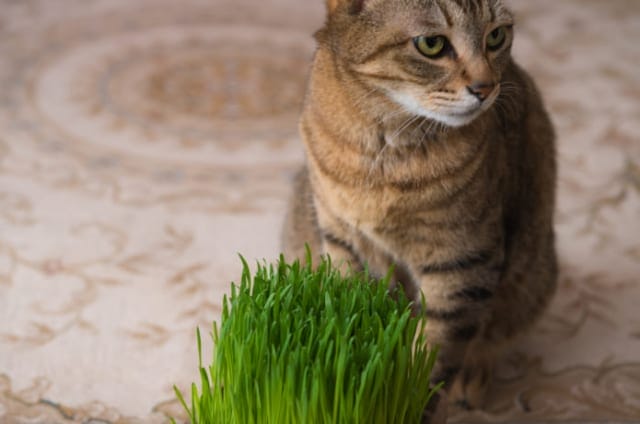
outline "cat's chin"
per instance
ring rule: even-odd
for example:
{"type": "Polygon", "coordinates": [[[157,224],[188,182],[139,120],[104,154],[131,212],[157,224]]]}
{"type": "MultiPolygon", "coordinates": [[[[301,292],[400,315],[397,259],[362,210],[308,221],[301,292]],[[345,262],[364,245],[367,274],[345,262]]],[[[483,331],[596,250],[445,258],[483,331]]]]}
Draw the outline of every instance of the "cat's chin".
{"type": "Polygon", "coordinates": [[[459,128],[464,127],[470,124],[478,118],[485,112],[486,108],[478,107],[467,111],[458,111],[442,112],[425,109],[415,110],[411,112],[415,114],[444,125],[445,126],[451,128],[459,128]]]}
{"type": "Polygon", "coordinates": [[[458,128],[466,126],[470,124],[480,116],[484,112],[480,107],[467,113],[441,113],[430,111],[425,111],[428,113],[420,114],[424,117],[443,124],[449,127],[458,128]]]}

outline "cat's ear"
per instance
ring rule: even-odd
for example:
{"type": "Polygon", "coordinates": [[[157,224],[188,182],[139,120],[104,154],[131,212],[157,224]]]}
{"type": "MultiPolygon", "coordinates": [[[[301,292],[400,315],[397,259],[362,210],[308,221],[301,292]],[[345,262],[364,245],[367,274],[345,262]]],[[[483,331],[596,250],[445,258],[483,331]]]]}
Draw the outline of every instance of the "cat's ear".
{"type": "Polygon", "coordinates": [[[368,0],[327,0],[327,6],[328,14],[332,15],[338,8],[346,6],[349,13],[354,15],[360,13],[364,8],[365,4],[368,0]]]}

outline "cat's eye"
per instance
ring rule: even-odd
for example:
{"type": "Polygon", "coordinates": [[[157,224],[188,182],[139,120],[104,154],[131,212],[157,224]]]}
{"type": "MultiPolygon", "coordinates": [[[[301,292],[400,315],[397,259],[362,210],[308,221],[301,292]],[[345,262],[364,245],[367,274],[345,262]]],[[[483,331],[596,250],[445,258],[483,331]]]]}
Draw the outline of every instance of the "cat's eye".
{"type": "Polygon", "coordinates": [[[414,44],[418,51],[425,56],[432,59],[438,58],[443,56],[448,51],[449,47],[449,43],[446,37],[442,36],[434,36],[430,37],[424,36],[419,36],[414,38],[414,44]]]}
{"type": "Polygon", "coordinates": [[[501,48],[505,42],[507,38],[507,31],[506,27],[502,26],[495,29],[488,34],[486,42],[488,49],[493,51],[497,50],[501,48]]]}

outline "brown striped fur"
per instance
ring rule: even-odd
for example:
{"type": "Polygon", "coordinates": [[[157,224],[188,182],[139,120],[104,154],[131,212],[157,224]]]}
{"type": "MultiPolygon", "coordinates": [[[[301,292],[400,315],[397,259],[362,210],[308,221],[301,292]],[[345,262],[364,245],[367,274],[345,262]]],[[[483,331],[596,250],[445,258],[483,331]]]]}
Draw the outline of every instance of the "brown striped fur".
{"type": "Polygon", "coordinates": [[[284,232],[284,252],[291,257],[303,257],[305,242],[316,252],[329,254],[334,261],[361,267],[366,263],[372,271],[383,275],[391,264],[397,265],[395,278],[415,300],[424,292],[430,340],[442,346],[435,380],[445,379],[457,402],[466,407],[480,407],[495,356],[534,322],[549,301],[557,282],[553,224],[556,170],[553,129],[532,79],[512,61],[513,17],[499,0],[329,0],[327,24],[316,35],[318,43],[300,127],[307,154],[307,163],[296,179],[294,194],[284,232]],[[443,57],[431,59],[419,53],[413,38],[419,36],[446,35],[452,49],[443,57]],[[506,43],[494,52],[486,47],[488,33],[501,26],[507,29],[506,43]],[[474,93],[474,87],[486,88],[483,98],[474,93]]]}

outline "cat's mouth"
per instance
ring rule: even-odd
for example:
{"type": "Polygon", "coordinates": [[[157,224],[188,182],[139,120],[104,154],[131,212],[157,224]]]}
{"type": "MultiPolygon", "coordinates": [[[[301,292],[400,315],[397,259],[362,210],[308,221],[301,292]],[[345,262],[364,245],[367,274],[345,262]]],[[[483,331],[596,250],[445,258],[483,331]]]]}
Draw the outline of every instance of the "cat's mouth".
{"type": "Polygon", "coordinates": [[[475,120],[492,107],[501,91],[497,86],[490,95],[485,100],[480,100],[466,96],[460,100],[447,106],[442,106],[435,108],[438,110],[432,110],[431,116],[426,116],[449,126],[456,127],[461,127],[469,124],[475,120]]]}

